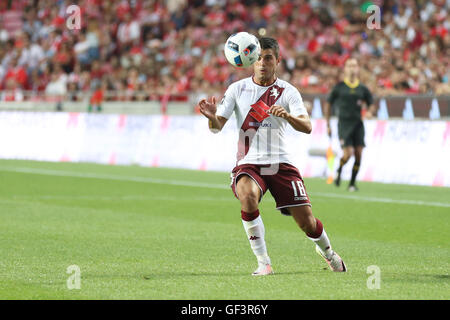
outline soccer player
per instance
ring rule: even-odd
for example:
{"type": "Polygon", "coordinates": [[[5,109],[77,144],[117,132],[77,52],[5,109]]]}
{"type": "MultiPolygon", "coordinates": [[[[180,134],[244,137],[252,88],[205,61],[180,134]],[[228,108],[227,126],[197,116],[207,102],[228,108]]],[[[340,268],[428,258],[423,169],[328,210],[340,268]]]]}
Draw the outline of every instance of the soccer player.
{"type": "Polygon", "coordinates": [[[365,145],[364,140],[365,131],[362,116],[362,111],[365,111],[365,118],[371,118],[376,112],[376,108],[373,104],[373,98],[371,93],[368,88],[359,82],[359,68],[357,60],[353,58],[346,59],[344,67],[344,80],[335,85],[330,94],[325,105],[324,111],[327,123],[328,134],[331,138],[331,129],[330,125],[331,107],[335,107],[338,113],[338,135],[343,152],[343,156],[341,157],[335,181],[335,186],[340,186],[342,168],[354,154],[355,160],[353,165],[351,179],[347,190],[352,192],[358,190],[355,182],[361,163],[362,152],[365,145]]]}
{"type": "Polygon", "coordinates": [[[300,94],[296,88],[287,82],[277,78],[276,71],[280,62],[279,47],[275,38],[260,38],[261,52],[259,60],[253,64],[254,75],[231,84],[217,107],[215,97],[199,101],[199,110],[209,121],[209,129],[214,132],[219,132],[234,112],[239,130],[237,163],[231,174],[231,187],[236,197],[240,202],[242,222],[253,252],[257,259],[258,267],[252,274],[258,276],[272,274],[271,261],[267,252],[265,240],[265,228],[258,207],[265,192],[269,189],[276,202],[276,208],[286,215],[291,215],[297,224],[316,245],[316,250],[325,260],[333,271],[344,272],[346,267],[342,259],[331,247],[330,241],[320,220],[314,217],[304,183],[299,171],[294,165],[286,148],[284,134],[287,124],[298,131],[308,134],[312,131],[311,123],[300,94]]]}

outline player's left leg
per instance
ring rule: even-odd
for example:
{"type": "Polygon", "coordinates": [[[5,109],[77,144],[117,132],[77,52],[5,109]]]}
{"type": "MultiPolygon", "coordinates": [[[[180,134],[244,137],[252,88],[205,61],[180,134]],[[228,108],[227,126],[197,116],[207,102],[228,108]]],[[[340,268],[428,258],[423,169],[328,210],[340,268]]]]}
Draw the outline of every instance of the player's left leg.
{"type": "Polygon", "coordinates": [[[310,205],[306,205],[302,206],[294,206],[287,209],[296,222],[299,227],[305,232],[306,236],[316,244],[316,251],[325,259],[332,271],[339,272],[346,272],[347,270],[345,263],[339,255],[334,251],[333,251],[327,234],[320,220],[314,217],[310,205]]]}
{"type": "Polygon", "coordinates": [[[353,139],[353,135],[354,127],[352,123],[342,122],[344,121],[338,121],[338,135],[343,154],[339,162],[339,166],[337,172],[337,176],[334,182],[336,186],[340,186],[341,179],[341,175],[343,167],[349,160],[353,155],[354,152],[353,147],[354,144],[353,139]]]}
{"type": "Polygon", "coordinates": [[[298,169],[290,164],[281,163],[279,167],[279,172],[275,175],[266,177],[267,185],[276,202],[276,208],[283,214],[292,216],[298,225],[305,233],[316,245],[316,250],[327,262],[332,270],[337,271],[346,271],[346,267],[342,260],[332,249],[327,235],[320,220],[314,217],[312,212],[310,200],[305,187],[304,182],[298,169]]]}
{"type": "Polygon", "coordinates": [[[339,166],[337,172],[337,176],[335,180],[335,185],[340,187],[341,175],[343,167],[348,161],[352,155],[353,155],[354,151],[352,146],[344,145],[342,146],[343,150],[343,155],[340,160],[339,166]]]}
{"type": "Polygon", "coordinates": [[[363,150],[364,146],[360,145],[354,147],[355,152],[354,153],[355,158],[354,165],[353,165],[351,178],[348,189],[350,191],[357,191],[358,189],[356,185],[356,178],[360,168],[362,155],[363,150]]]}

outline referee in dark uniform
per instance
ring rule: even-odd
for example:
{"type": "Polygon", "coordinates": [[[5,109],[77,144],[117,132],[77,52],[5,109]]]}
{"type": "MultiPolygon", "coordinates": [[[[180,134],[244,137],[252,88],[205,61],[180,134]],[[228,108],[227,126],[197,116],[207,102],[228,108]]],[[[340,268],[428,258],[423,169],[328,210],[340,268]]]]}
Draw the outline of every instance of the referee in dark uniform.
{"type": "Polygon", "coordinates": [[[331,111],[331,107],[335,108],[338,115],[338,134],[341,146],[343,150],[343,155],[340,162],[335,181],[336,186],[340,186],[341,174],[342,168],[348,161],[353,154],[355,157],[351,178],[348,191],[357,191],[355,180],[361,164],[362,151],[365,145],[364,140],[364,126],[362,116],[362,110],[365,110],[364,118],[370,118],[376,113],[376,108],[373,104],[373,98],[371,93],[366,86],[360,83],[359,78],[359,68],[357,60],[353,58],[349,58],[345,63],[344,70],[344,80],[335,85],[330,94],[325,105],[325,113],[328,131],[328,135],[331,137],[330,119],[331,111]]]}

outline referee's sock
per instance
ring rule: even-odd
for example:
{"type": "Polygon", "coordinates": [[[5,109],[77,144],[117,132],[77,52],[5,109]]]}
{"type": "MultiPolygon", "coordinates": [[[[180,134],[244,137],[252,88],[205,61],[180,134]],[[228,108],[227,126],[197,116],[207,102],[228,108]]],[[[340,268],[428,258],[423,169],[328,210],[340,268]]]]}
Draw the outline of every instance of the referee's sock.
{"type": "Polygon", "coordinates": [[[337,176],[335,182],[335,183],[338,187],[340,184],[341,175],[342,169],[346,162],[342,157],[340,160],[340,164],[337,170],[337,176]]]}
{"type": "Polygon", "coordinates": [[[360,163],[359,162],[355,162],[352,169],[352,173],[351,177],[350,186],[354,186],[355,184],[356,177],[358,173],[360,167],[360,163]]]}
{"type": "Polygon", "coordinates": [[[346,162],[342,157],[340,160],[340,164],[338,170],[337,169],[338,175],[340,177],[342,169],[346,162]]]}

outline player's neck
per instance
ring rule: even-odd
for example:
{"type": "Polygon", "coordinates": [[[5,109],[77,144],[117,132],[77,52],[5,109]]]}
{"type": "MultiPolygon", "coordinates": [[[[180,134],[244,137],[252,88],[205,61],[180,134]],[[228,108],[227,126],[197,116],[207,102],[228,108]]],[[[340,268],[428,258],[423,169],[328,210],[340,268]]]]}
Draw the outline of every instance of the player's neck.
{"type": "Polygon", "coordinates": [[[269,86],[273,84],[274,84],[277,79],[277,78],[274,74],[272,77],[266,78],[259,78],[254,75],[253,75],[252,79],[254,80],[252,81],[258,85],[263,86],[269,86]]]}

